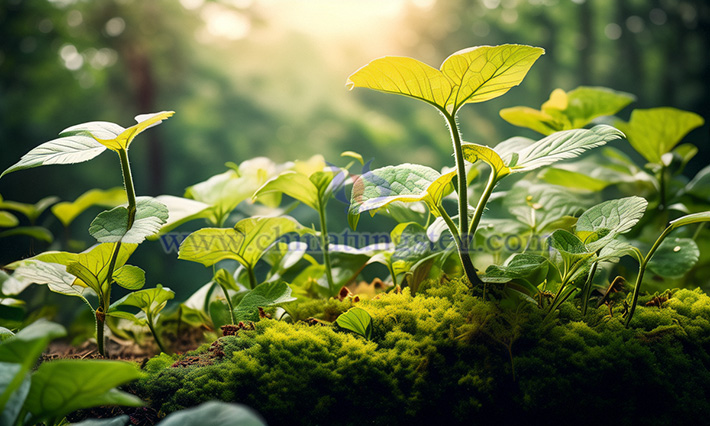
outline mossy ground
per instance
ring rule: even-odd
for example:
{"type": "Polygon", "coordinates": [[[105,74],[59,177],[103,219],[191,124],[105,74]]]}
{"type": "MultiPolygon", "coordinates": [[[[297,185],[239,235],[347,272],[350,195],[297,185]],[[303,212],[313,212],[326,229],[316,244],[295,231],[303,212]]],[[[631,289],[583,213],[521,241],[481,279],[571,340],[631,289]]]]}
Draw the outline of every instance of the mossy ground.
{"type": "MultiPolygon", "coordinates": [[[[544,321],[545,313],[532,305],[522,305],[503,311],[495,304],[471,295],[464,284],[456,281],[446,284],[432,283],[413,297],[406,289],[400,294],[389,293],[377,299],[356,303],[374,317],[372,341],[329,325],[292,324],[273,320],[260,320],[254,330],[245,330],[180,358],[163,355],[152,359],[146,366],[147,376],[137,385],[138,393],[164,414],[211,399],[239,402],[253,407],[272,425],[304,425],[493,424],[667,424],[694,423],[710,414],[710,298],[700,291],[678,290],[661,308],[639,306],[629,329],[625,328],[618,312],[612,318],[604,305],[583,318],[572,302],[564,304],[557,317],[544,321]]],[[[331,300],[291,309],[294,317],[309,316],[319,310],[332,316],[347,309],[351,303],[331,300]]]]}

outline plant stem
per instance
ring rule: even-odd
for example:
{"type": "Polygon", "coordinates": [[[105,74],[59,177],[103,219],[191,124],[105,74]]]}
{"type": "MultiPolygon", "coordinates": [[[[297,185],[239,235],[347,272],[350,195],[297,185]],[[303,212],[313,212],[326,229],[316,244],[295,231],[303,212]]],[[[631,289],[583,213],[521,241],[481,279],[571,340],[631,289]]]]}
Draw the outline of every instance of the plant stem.
{"type": "Polygon", "coordinates": [[[455,224],[443,207],[437,205],[437,209],[447,226],[454,239],[455,244],[457,248],[462,266],[467,277],[472,285],[479,285],[483,283],[477,275],[468,251],[463,249],[463,243],[461,242],[461,238],[455,224]]]}
{"type": "Polygon", "coordinates": [[[330,292],[331,295],[335,295],[336,291],[331,269],[331,263],[329,251],[329,242],[326,219],[325,202],[318,202],[319,209],[318,211],[320,219],[321,248],[322,249],[325,268],[326,276],[330,292]]]}
{"type": "Polygon", "coordinates": [[[589,297],[591,296],[591,293],[593,278],[596,272],[598,264],[596,261],[592,266],[587,280],[584,285],[582,296],[583,300],[582,301],[582,315],[586,316],[588,308],[589,297]]]}
{"type": "Polygon", "coordinates": [[[660,196],[659,211],[662,211],[666,209],[666,181],[665,177],[666,173],[666,166],[662,164],[659,176],[659,188],[660,196]]]}
{"type": "Polygon", "coordinates": [[[231,324],[235,324],[236,323],[234,314],[233,310],[233,306],[228,291],[229,290],[225,287],[220,285],[223,291],[228,307],[229,312],[230,314],[231,324]]]}
{"type": "Polygon", "coordinates": [[[488,180],[483,192],[475,208],[474,215],[469,227],[468,232],[472,237],[475,234],[481,219],[486,204],[498,180],[495,170],[491,169],[491,173],[488,180]]]}
{"type": "Polygon", "coordinates": [[[98,351],[101,356],[105,357],[104,337],[105,317],[103,308],[99,307],[95,312],[96,324],[96,335],[98,351]]]}
{"type": "Polygon", "coordinates": [[[118,151],[122,169],[124,185],[128,202],[128,223],[127,229],[130,229],[134,223],[136,211],[136,198],[134,186],[127,150],[125,148],[118,151]]]}
{"type": "Polygon", "coordinates": [[[459,222],[458,233],[455,232],[455,227],[448,226],[453,235],[458,235],[458,242],[457,246],[461,263],[467,277],[472,286],[484,284],[478,276],[471,260],[469,250],[471,240],[471,236],[469,232],[468,209],[467,179],[460,134],[458,128],[455,117],[444,110],[442,110],[450,130],[454,150],[457,172],[459,222]]]}
{"type": "Polygon", "coordinates": [[[161,351],[167,354],[169,354],[169,353],[165,348],[158,334],[155,330],[154,328],[152,315],[148,315],[147,318],[148,325],[156,343],[161,351]]]}
{"type": "Polygon", "coordinates": [[[257,282],[255,273],[253,267],[246,267],[247,271],[250,285],[250,289],[252,289],[252,290],[257,286],[257,282]]]}
{"type": "Polygon", "coordinates": [[[675,228],[671,225],[669,225],[658,238],[641,263],[639,268],[639,272],[636,281],[633,294],[632,301],[624,327],[628,327],[633,316],[640,291],[640,288],[647,265],[651,258],[662,242],[670,233],[675,228]]]}

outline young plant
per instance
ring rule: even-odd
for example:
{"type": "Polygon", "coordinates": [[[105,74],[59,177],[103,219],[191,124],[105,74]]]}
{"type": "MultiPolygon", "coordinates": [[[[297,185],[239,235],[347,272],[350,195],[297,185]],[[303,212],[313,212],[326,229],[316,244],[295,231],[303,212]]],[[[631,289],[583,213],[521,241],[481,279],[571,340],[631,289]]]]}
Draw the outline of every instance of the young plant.
{"type": "Polygon", "coordinates": [[[354,183],[349,213],[351,224],[356,224],[358,215],[366,211],[375,211],[395,201],[425,201],[435,215],[442,217],[453,236],[465,274],[472,285],[479,285],[483,283],[476,272],[470,256],[471,242],[480,222],[486,204],[494,188],[499,181],[512,173],[527,172],[563,159],[572,158],[591,148],[599,146],[623,136],[618,130],[608,126],[597,126],[590,130],[572,130],[555,133],[537,142],[515,139],[499,145],[495,150],[487,146],[463,142],[456,121],[456,113],[464,104],[485,101],[502,95],[520,83],[532,65],[545,52],[540,48],[518,45],[479,46],[460,51],[446,58],[439,71],[411,58],[387,57],[377,59],[354,73],[348,80],[348,87],[363,87],[407,96],[422,100],[434,106],[444,117],[450,130],[456,164],[458,203],[458,227],[441,205],[441,200],[452,177],[448,174],[442,175],[427,167],[408,164],[374,170],[363,175],[354,183]],[[473,211],[473,216],[469,216],[465,161],[475,162],[480,160],[492,167],[487,183],[473,211]]]}
{"type": "Polygon", "coordinates": [[[111,305],[107,314],[110,316],[128,319],[142,326],[148,326],[153,336],[156,343],[162,352],[169,353],[161,341],[159,333],[156,330],[157,322],[161,312],[166,305],[167,301],[174,298],[174,292],[168,288],[164,288],[159,283],[156,288],[139,290],[128,294],[111,305]],[[139,316],[119,309],[125,306],[129,306],[138,307],[144,316],[139,316]]]}
{"type": "Polygon", "coordinates": [[[287,171],[268,181],[254,193],[253,200],[271,194],[286,194],[315,210],[318,214],[320,221],[321,251],[322,249],[326,277],[330,295],[335,295],[339,289],[335,285],[333,278],[329,248],[329,236],[327,226],[326,210],[327,204],[333,193],[344,181],[346,171],[335,167],[327,168],[323,162],[322,166],[305,172],[293,171],[287,171]]]}
{"type": "Polygon", "coordinates": [[[90,122],[70,127],[60,133],[60,138],[44,143],[25,154],[19,162],[4,171],[0,177],[11,172],[50,164],[71,164],[91,160],[107,149],[117,152],[120,162],[128,207],[119,206],[99,214],[90,225],[89,232],[100,243],[85,253],[77,254],[63,252],[44,254],[22,263],[24,276],[37,282],[50,284],[50,289],[81,298],[91,307],[84,295],[84,288],[90,288],[98,295],[99,305],[95,311],[97,344],[100,353],[105,356],[104,339],[105,318],[110,306],[111,287],[114,282],[132,290],[140,289],[144,283],[144,272],[137,267],[124,265],[130,255],[145,238],[158,232],[160,228],[168,219],[168,211],[165,205],[149,197],[136,198],[128,155],[129,146],[138,134],[172,116],[174,111],[136,116],[137,124],[126,129],[114,123],[104,122],[90,122]]]}

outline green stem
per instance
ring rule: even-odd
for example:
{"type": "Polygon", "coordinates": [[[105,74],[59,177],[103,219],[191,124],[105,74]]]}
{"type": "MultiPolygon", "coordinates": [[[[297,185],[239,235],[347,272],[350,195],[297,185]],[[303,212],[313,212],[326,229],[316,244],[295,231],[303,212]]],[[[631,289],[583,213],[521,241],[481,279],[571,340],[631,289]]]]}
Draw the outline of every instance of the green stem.
{"type": "Polygon", "coordinates": [[[105,339],[104,337],[105,319],[104,309],[102,307],[98,307],[95,313],[96,325],[96,335],[98,351],[101,356],[104,357],[106,356],[105,351],[105,347],[104,343],[105,339]]]}
{"type": "Polygon", "coordinates": [[[169,353],[164,346],[158,334],[155,330],[153,323],[153,320],[152,315],[147,315],[148,325],[149,328],[160,350],[164,353],[169,354],[169,353]]]}
{"type": "Polygon", "coordinates": [[[390,260],[387,265],[392,277],[393,287],[396,287],[397,285],[397,281],[395,273],[394,266],[390,260]]]}
{"type": "Polygon", "coordinates": [[[584,285],[582,295],[583,300],[582,301],[582,315],[584,316],[587,314],[589,298],[591,297],[591,293],[593,278],[596,272],[598,264],[596,261],[592,266],[587,280],[584,285]]]}
{"type": "Polygon", "coordinates": [[[456,121],[454,116],[449,114],[443,110],[446,119],[450,130],[453,145],[457,171],[457,176],[459,207],[459,228],[462,240],[467,240],[465,233],[468,228],[468,205],[467,182],[465,165],[460,135],[456,121]]]}
{"type": "Polygon", "coordinates": [[[128,224],[127,229],[130,229],[134,223],[136,211],[136,198],[134,186],[127,150],[122,148],[118,153],[120,159],[122,170],[124,185],[128,202],[128,224]]]}
{"type": "Polygon", "coordinates": [[[659,184],[660,188],[659,187],[660,196],[659,211],[662,211],[666,209],[666,181],[665,176],[666,166],[662,165],[660,172],[659,180],[659,184]]]}
{"type": "Polygon", "coordinates": [[[658,238],[650,250],[641,263],[639,268],[639,272],[636,281],[633,293],[632,301],[626,321],[625,326],[628,327],[633,316],[637,302],[643,277],[648,263],[655,252],[664,240],[670,233],[674,229],[673,225],[669,225],[658,238]]]}
{"type": "Polygon", "coordinates": [[[496,171],[492,169],[489,178],[483,192],[476,205],[473,218],[470,224],[470,228],[468,229],[468,233],[472,236],[474,235],[480,223],[481,218],[486,204],[492,193],[494,188],[498,181],[496,171]]]}
{"type": "Polygon", "coordinates": [[[250,285],[250,289],[254,289],[257,285],[257,281],[255,273],[253,267],[246,267],[247,271],[250,285]]]}
{"type": "Polygon", "coordinates": [[[468,249],[465,249],[458,231],[453,221],[443,207],[437,205],[437,209],[447,226],[454,239],[455,244],[457,248],[462,266],[469,281],[472,285],[481,285],[483,283],[477,275],[472,263],[468,249]]]}
{"type": "Polygon", "coordinates": [[[329,244],[326,217],[325,203],[319,201],[319,209],[318,211],[320,219],[321,250],[322,249],[325,268],[326,276],[330,292],[331,295],[335,295],[337,290],[333,280],[331,268],[331,263],[329,251],[329,244]]]}
{"type": "Polygon", "coordinates": [[[228,307],[230,315],[231,323],[232,324],[236,324],[233,307],[230,296],[229,297],[228,289],[225,287],[220,285],[223,291],[228,307]]]}

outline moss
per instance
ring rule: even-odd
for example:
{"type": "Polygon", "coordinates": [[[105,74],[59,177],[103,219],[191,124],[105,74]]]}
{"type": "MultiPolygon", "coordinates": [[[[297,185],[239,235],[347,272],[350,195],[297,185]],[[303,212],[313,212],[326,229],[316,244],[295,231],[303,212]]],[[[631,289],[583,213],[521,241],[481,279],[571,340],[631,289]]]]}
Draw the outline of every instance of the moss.
{"type": "MultiPolygon", "coordinates": [[[[699,414],[710,412],[707,392],[710,387],[710,298],[700,291],[678,290],[661,308],[639,306],[630,329],[625,329],[618,309],[611,318],[607,307],[592,309],[584,319],[572,301],[565,304],[555,320],[545,320],[545,313],[528,304],[504,312],[495,304],[470,295],[464,283],[456,281],[443,285],[430,281],[414,297],[406,290],[357,303],[373,316],[373,341],[327,325],[292,324],[271,320],[258,321],[255,330],[220,339],[217,350],[213,346],[188,356],[209,357],[213,364],[202,362],[175,367],[172,358],[164,355],[150,361],[145,369],[149,374],[139,383],[140,394],[165,413],[217,398],[253,406],[271,424],[421,424],[429,422],[456,424],[503,424],[524,419],[526,424],[548,424],[563,418],[570,423],[659,424],[689,421],[699,414]]],[[[347,302],[320,302],[320,308],[343,311],[347,302]]]]}

